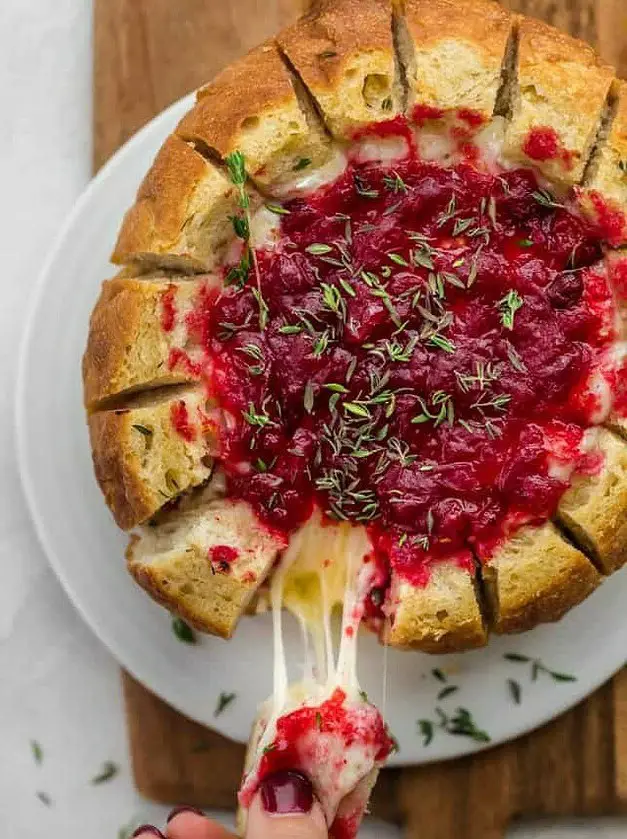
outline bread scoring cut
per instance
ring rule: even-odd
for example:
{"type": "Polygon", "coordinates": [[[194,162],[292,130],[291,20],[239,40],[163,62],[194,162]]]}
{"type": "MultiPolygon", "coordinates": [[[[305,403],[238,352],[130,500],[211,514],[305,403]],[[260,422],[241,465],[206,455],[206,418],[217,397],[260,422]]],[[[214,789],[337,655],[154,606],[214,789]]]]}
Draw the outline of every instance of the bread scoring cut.
{"type": "Polygon", "coordinates": [[[181,350],[187,355],[192,352],[193,339],[186,320],[203,290],[216,286],[216,277],[200,277],[196,280],[159,277],[152,279],[119,277],[103,282],[100,296],[92,313],[88,340],[83,362],[83,372],[85,403],[88,409],[94,409],[104,402],[139,390],[199,380],[201,374],[189,364],[177,364],[176,351],[181,350]]]}
{"type": "Polygon", "coordinates": [[[145,521],[174,497],[206,481],[212,472],[211,439],[215,437],[215,426],[205,412],[206,398],[203,387],[189,388],[179,386],[160,389],[133,397],[123,407],[92,413],[89,418],[89,430],[96,478],[117,523],[125,531],[145,521]]]}
{"type": "Polygon", "coordinates": [[[572,485],[562,498],[558,510],[559,520],[572,536],[588,553],[603,572],[609,574],[621,567],[627,560],[627,444],[609,431],[599,429],[597,441],[603,461],[593,475],[578,475],[574,477],[572,485]]]}
{"type": "Polygon", "coordinates": [[[504,152],[510,160],[535,167],[553,183],[568,187],[580,182],[597,136],[604,108],[614,76],[614,71],[598,57],[591,47],[539,21],[519,16],[517,20],[518,43],[517,83],[514,89],[511,120],[508,127],[504,152]]]}
{"type": "Polygon", "coordinates": [[[331,133],[337,138],[350,140],[358,130],[375,122],[389,120],[403,111],[404,94],[392,39],[392,0],[321,0],[310,13],[277,35],[277,43],[314,98],[331,133]]]}
{"type": "Polygon", "coordinates": [[[498,633],[513,633],[525,631],[540,623],[559,620],[567,611],[587,597],[601,581],[600,575],[585,555],[566,540],[551,522],[538,527],[524,527],[509,537],[483,566],[482,572],[490,615],[491,628],[498,633]]]}
{"type": "Polygon", "coordinates": [[[314,170],[324,165],[332,154],[331,141],[305,93],[298,89],[299,81],[291,76],[275,43],[267,42],[232,64],[198,92],[197,104],[175,129],[180,137],[208,149],[225,158],[237,150],[245,155],[249,175],[264,189],[272,191],[297,178],[299,173],[308,169],[314,170]]]}
{"type": "Polygon", "coordinates": [[[621,80],[613,80],[606,127],[600,138],[585,179],[582,195],[585,208],[601,225],[613,245],[621,245],[627,241],[627,83],[621,80]]]}
{"type": "MultiPolygon", "coordinates": [[[[236,191],[225,173],[178,136],[173,135],[166,140],[138,191],[136,202],[125,216],[111,260],[117,264],[135,263],[149,269],[157,267],[191,273],[210,270],[217,265],[234,236],[231,218],[238,210],[236,191]]],[[[260,202],[252,196],[253,206],[260,202]]]]}
{"type": "Polygon", "coordinates": [[[202,501],[166,515],[153,527],[146,527],[132,536],[127,552],[128,569],[137,582],[156,600],[200,630],[227,638],[231,636],[237,623],[270,571],[279,553],[285,546],[284,538],[262,526],[250,507],[244,502],[211,496],[212,492],[204,492],[202,501]]]}

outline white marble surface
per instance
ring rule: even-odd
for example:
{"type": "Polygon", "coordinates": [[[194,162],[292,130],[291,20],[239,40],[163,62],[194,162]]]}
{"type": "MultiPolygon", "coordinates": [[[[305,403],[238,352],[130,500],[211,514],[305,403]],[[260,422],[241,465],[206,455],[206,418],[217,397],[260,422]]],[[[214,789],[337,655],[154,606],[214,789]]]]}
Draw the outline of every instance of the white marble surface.
{"type": "MultiPolygon", "coordinates": [[[[84,839],[115,839],[123,823],[162,820],[166,811],[138,798],[130,780],[117,665],[85,627],[57,583],[35,539],[18,481],[12,423],[15,361],[30,292],[45,255],[65,214],[89,179],[91,153],[91,0],[4,0],[0,5],[0,99],[3,117],[0,126],[0,177],[3,199],[0,205],[0,241],[2,257],[0,317],[0,390],[2,396],[0,466],[3,482],[0,492],[0,562],[3,576],[0,588],[0,725],[0,836],[4,839],[84,839]],[[92,787],[90,780],[107,759],[120,764],[120,774],[107,784],[92,787]],[[37,766],[31,752],[30,740],[37,740],[43,748],[43,762],[37,766]],[[37,797],[38,790],[50,796],[52,806],[46,806],[37,797]]],[[[553,839],[583,839],[594,835],[612,839],[627,836],[627,823],[616,822],[518,826],[514,833],[519,839],[545,835],[553,839]]],[[[393,829],[372,824],[363,836],[397,836],[393,829]]]]}

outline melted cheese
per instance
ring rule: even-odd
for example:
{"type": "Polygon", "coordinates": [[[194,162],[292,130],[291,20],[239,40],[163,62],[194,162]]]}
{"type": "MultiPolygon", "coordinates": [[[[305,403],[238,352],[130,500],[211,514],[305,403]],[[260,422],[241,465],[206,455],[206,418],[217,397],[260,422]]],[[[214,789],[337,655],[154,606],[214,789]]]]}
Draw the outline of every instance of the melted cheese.
{"type": "Polygon", "coordinates": [[[366,137],[355,144],[351,149],[351,159],[359,163],[377,162],[383,164],[389,164],[404,158],[408,156],[410,149],[406,138],[398,136],[391,136],[382,138],[372,137],[366,137]]]}
{"type": "Polygon", "coordinates": [[[277,570],[272,577],[270,597],[272,610],[274,659],[273,694],[263,710],[264,729],[255,751],[258,758],[275,737],[277,719],[304,705],[316,706],[329,699],[338,686],[345,691],[348,701],[360,701],[360,688],[357,675],[357,650],[359,625],[363,616],[363,602],[371,583],[372,568],[365,560],[371,551],[371,543],[364,528],[342,523],[335,525],[323,524],[319,513],[315,513],[307,523],[293,536],[277,570]],[[283,607],[293,613],[299,621],[303,635],[304,659],[302,680],[290,686],[283,637],[283,607]],[[337,654],[333,640],[332,616],[341,605],[341,631],[337,654]]]}
{"type": "Polygon", "coordinates": [[[327,161],[321,166],[311,171],[305,169],[300,173],[296,173],[294,178],[285,184],[274,189],[274,193],[282,200],[308,195],[320,188],[333,182],[342,175],[346,168],[348,162],[347,157],[343,150],[338,146],[327,161]]]}

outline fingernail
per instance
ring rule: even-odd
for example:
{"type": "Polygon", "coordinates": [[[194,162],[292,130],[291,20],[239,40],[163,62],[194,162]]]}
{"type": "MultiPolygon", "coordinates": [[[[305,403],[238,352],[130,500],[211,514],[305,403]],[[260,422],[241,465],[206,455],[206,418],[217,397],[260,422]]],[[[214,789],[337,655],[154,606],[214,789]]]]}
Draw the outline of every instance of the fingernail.
{"type": "Polygon", "coordinates": [[[132,835],[133,838],[143,835],[147,835],[159,837],[159,839],[165,839],[161,831],[154,826],[146,824],[147,825],[142,825],[136,829],[132,835]]]}
{"type": "Polygon", "coordinates": [[[200,816],[204,816],[204,813],[198,809],[190,806],[183,805],[175,807],[170,813],[167,818],[168,825],[174,818],[180,814],[185,813],[191,813],[200,816]]]}
{"type": "Polygon", "coordinates": [[[264,779],[260,787],[261,799],[264,810],[270,814],[306,814],[311,811],[314,799],[312,786],[309,780],[302,774],[292,771],[280,771],[264,779]]]}

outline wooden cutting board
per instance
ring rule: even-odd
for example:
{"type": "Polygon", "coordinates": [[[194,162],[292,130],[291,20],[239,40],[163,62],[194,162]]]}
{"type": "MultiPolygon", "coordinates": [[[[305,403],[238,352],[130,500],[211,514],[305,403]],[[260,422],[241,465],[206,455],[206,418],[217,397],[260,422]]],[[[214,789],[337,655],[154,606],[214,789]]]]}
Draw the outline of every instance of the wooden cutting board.
{"type": "MultiPolygon", "coordinates": [[[[468,758],[432,766],[382,772],[371,808],[376,815],[403,824],[408,839],[502,839],[510,821],[517,816],[571,816],[627,812],[627,674],[626,670],[580,706],[544,728],[517,741],[468,758]]],[[[298,16],[308,0],[95,0],[94,163],[96,169],[136,130],[173,101],[211,78],[221,67],[298,16]]],[[[138,789],[144,796],[166,803],[187,803],[209,808],[233,808],[245,748],[184,718],[124,673],[123,679],[133,768],[138,789]]],[[[627,6],[624,0],[508,0],[506,6],[542,18],[590,42],[627,78],[627,6]]]]}

